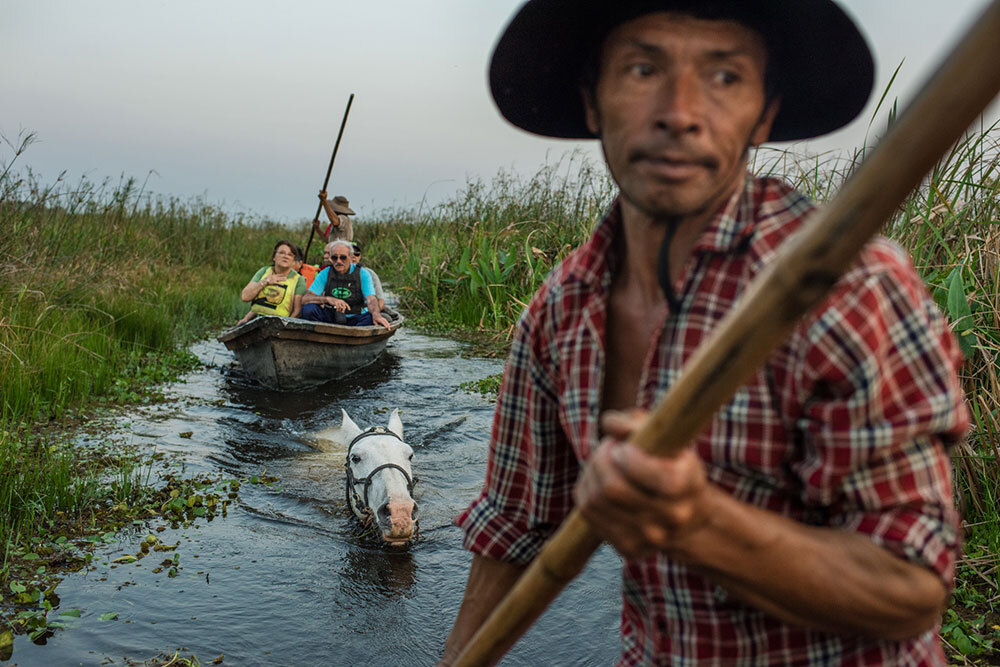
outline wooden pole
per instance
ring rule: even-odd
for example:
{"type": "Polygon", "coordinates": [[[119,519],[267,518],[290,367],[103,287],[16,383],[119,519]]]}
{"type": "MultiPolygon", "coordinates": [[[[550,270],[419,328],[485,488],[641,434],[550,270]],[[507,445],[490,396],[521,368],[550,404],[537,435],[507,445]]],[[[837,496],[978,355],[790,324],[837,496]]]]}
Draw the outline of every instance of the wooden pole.
{"type": "MultiPolygon", "coordinates": [[[[1000,0],[994,0],[868,159],[845,184],[832,202],[814,214],[797,234],[784,243],[775,259],[750,285],[746,293],[709,338],[690,358],[679,378],[664,395],[631,441],[647,451],[667,457],[679,453],[710,423],[713,415],[773,352],[804,314],[817,305],[899,204],[1000,91],[1000,0]]],[[[495,664],[540,615],[566,584],[580,572],[601,542],[577,510],[573,511],[464,649],[454,665],[464,667],[495,664]]]]}
{"type": "MultiPolygon", "coordinates": [[[[325,191],[328,185],[334,163],[344,131],[353,100],[355,95],[351,93],[348,100],[342,121],[328,167],[321,191],[325,191]]],[[[308,255],[315,232],[315,226],[313,224],[304,254],[303,260],[308,263],[308,255]]],[[[318,223],[323,204],[320,201],[314,219],[313,223],[318,223]]]]}

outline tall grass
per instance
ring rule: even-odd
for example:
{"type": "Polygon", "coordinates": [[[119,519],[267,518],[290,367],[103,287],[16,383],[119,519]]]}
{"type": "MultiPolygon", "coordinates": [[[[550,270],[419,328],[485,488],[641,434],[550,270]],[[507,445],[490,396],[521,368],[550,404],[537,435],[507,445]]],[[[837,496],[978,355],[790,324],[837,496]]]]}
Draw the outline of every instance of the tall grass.
{"type": "Polygon", "coordinates": [[[578,152],[540,169],[534,176],[525,179],[503,170],[489,184],[481,180],[470,181],[456,197],[425,213],[406,211],[384,211],[377,220],[358,225],[358,234],[371,265],[395,285],[409,314],[452,330],[484,332],[502,339],[507,337],[519,314],[548,272],[589,234],[592,227],[614,195],[614,187],[601,165],[596,167],[578,152]]]}
{"type": "Polygon", "coordinates": [[[157,377],[155,370],[169,364],[171,351],[225,321],[234,321],[245,307],[239,300],[239,291],[253,272],[267,261],[274,241],[288,232],[278,225],[234,217],[207,203],[147,197],[135,179],[93,182],[85,178],[70,184],[62,177],[43,185],[28,168],[19,172],[16,163],[34,139],[29,133],[7,143],[0,155],[0,550],[29,534],[42,518],[84,506],[92,497],[74,454],[39,434],[39,426],[99,397],[133,397],[132,384],[157,377]]]}

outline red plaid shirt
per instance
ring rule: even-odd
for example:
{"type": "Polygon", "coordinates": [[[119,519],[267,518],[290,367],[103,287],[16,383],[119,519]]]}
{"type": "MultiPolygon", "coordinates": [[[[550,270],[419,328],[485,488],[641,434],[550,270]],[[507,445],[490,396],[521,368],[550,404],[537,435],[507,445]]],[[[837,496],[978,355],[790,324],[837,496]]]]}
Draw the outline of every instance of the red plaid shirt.
{"type": "MultiPolygon", "coordinates": [[[[904,254],[886,239],[876,239],[815,313],[807,317],[761,370],[715,416],[709,428],[694,442],[711,482],[742,501],[809,524],[862,533],[897,556],[933,569],[950,588],[959,541],[945,445],[963,436],[969,421],[956,371],[960,356],[950,330],[904,254]]],[[[521,317],[496,408],[486,480],[482,494],[455,521],[465,531],[465,548],[494,559],[526,565],[571,509],[571,491],[582,463],[597,446],[608,294],[618,258],[615,239],[620,232],[620,213],[616,204],[586,243],[555,268],[521,317]]],[[[802,665],[945,664],[935,631],[901,643],[830,634],[792,626],[742,603],[689,567],[660,555],[624,563],[621,664],[771,664],[802,665]]],[[[684,364],[813,206],[808,200],[778,181],[748,178],[744,189],[736,193],[703,233],[676,286],[682,307],[661,325],[641,378],[638,405],[647,409],[678,376],[684,364]]]]}

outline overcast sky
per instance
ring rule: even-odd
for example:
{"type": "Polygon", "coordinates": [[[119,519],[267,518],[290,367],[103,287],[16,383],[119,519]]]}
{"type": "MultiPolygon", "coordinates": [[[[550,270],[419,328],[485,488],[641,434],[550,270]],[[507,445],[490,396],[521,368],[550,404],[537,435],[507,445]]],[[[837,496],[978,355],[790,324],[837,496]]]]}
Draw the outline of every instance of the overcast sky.
{"type": "MultiPolygon", "coordinates": [[[[329,187],[330,194],[345,194],[362,217],[384,208],[437,202],[462,186],[468,178],[490,178],[502,167],[528,174],[579,146],[597,156],[594,142],[546,141],[514,129],[499,118],[488,95],[485,73],[491,46],[521,0],[383,0],[379,2],[224,0],[0,0],[0,133],[13,141],[22,130],[36,132],[39,140],[22,159],[49,180],[65,169],[70,179],[152,175],[147,189],[184,198],[201,196],[228,209],[293,221],[311,217],[349,94],[356,96],[329,187]]],[[[905,102],[988,0],[843,0],[843,5],[858,20],[877,53],[876,99],[901,61],[905,63],[890,96],[905,102]]],[[[849,128],[825,139],[818,149],[852,148],[862,142],[869,113],[849,128]]],[[[0,148],[0,161],[9,160],[12,151],[0,148]]]]}

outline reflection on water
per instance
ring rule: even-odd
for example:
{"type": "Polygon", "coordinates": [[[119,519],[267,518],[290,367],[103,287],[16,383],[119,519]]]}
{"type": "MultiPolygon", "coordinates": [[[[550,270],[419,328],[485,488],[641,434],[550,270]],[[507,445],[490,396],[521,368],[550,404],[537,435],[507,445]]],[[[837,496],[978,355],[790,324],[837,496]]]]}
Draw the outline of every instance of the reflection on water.
{"type": "Polygon", "coordinates": [[[391,551],[376,549],[367,549],[358,547],[349,549],[338,572],[340,577],[338,581],[342,592],[357,595],[373,595],[377,598],[393,598],[401,596],[412,595],[412,588],[416,579],[417,566],[413,554],[408,551],[391,551]]]}
{"type": "MultiPolygon", "coordinates": [[[[240,382],[229,352],[216,342],[199,343],[192,350],[209,366],[170,388],[168,404],[140,409],[119,421],[119,431],[132,443],[183,458],[187,470],[246,480],[265,471],[280,480],[272,486],[243,483],[240,502],[224,520],[158,534],[165,543],[179,542],[179,576],[154,573],[154,558],[117,568],[103,563],[96,572],[70,577],[58,588],[64,607],[83,610],[73,628],[58,633],[42,648],[18,637],[14,657],[18,665],[124,664],[122,656],[140,660],[184,648],[205,663],[222,653],[231,665],[430,665],[436,660],[459,606],[470,559],[451,520],[476,496],[483,481],[492,404],[459,388],[461,382],[500,372],[500,361],[464,358],[460,344],[404,331],[394,337],[385,355],[372,365],[338,381],[303,394],[269,391],[240,382]],[[385,423],[393,407],[400,410],[406,440],[415,448],[414,471],[421,480],[414,492],[421,509],[420,538],[410,550],[399,552],[376,548],[360,534],[345,502],[343,453],[316,451],[307,444],[309,433],[338,425],[343,408],[361,428],[385,423]],[[100,623],[98,616],[113,610],[120,620],[100,623]]],[[[601,550],[580,581],[575,582],[504,661],[504,665],[572,664],[605,666],[617,658],[620,603],[618,561],[609,550],[601,550]]],[[[108,549],[106,561],[136,551],[141,531],[108,549]]]]}

